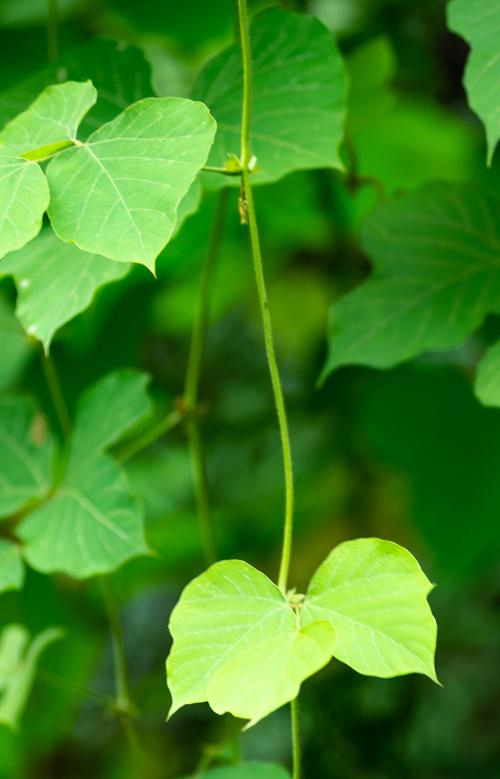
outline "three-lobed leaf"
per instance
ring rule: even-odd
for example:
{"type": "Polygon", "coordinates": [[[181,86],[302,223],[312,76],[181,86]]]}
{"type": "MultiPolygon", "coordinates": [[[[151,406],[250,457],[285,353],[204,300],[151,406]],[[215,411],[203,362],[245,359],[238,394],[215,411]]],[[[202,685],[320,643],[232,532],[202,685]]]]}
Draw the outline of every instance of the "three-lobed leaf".
{"type": "Polygon", "coordinates": [[[435,681],[434,656],[436,641],[436,624],[426,598],[432,587],[415,559],[407,550],[391,542],[370,538],[346,542],[335,549],[314,575],[305,599],[292,595],[289,600],[265,575],[246,563],[234,560],[215,564],[186,587],[171,617],[170,626],[174,645],[167,661],[167,679],[172,698],[170,716],[184,705],[206,701],[217,714],[228,712],[253,724],[297,696],[302,682],[335,657],[361,673],[382,677],[413,673],[425,674],[435,681]]]}
{"type": "Polygon", "coordinates": [[[448,24],[452,30],[467,40],[471,47],[471,51],[465,73],[464,82],[470,106],[485,124],[488,148],[488,161],[491,162],[500,134],[500,5],[497,0],[452,0],[448,7],[448,24]]]}
{"type": "MultiPolygon", "coordinates": [[[[346,76],[341,58],[330,33],[317,19],[277,9],[270,9],[256,16],[251,24],[252,56],[253,113],[250,139],[252,152],[256,155],[259,171],[255,176],[255,184],[274,181],[295,170],[329,167],[340,168],[339,148],[343,134],[346,94],[346,76]]],[[[229,154],[239,154],[243,82],[241,56],[237,46],[232,46],[208,64],[195,85],[193,95],[207,104],[217,121],[218,131],[209,159],[210,165],[224,166],[229,154]]],[[[206,182],[214,186],[226,186],[232,180],[214,175],[206,182]]]]}
{"type": "Polygon", "coordinates": [[[380,368],[388,368],[428,350],[448,349],[461,343],[468,334],[480,325],[488,313],[500,310],[500,222],[498,218],[500,202],[495,195],[468,185],[445,183],[433,183],[379,206],[366,221],[363,236],[364,247],[375,265],[372,277],[334,305],[331,310],[329,352],[323,376],[342,365],[362,364],[380,368]]]}
{"type": "Polygon", "coordinates": [[[204,104],[180,98],[147,98],[132,105],[112,121],[93,133],[85,143],[64,151],[49,164],[47,171],[51,195],[49,214],[55,232],[64,241],[73,242],[83,250],[116,260],[138,262],[154,270],[155,259],[166,244],[174,231],[179,206],[206,160],[215,135],[215,122],[204,104]]]}

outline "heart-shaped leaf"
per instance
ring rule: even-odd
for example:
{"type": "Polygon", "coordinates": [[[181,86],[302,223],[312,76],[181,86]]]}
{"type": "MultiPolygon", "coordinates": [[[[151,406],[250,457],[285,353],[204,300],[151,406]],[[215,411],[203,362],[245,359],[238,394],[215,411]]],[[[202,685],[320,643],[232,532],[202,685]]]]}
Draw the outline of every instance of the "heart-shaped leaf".
{"type": "Polygon", "coordinates": [[[303,631],[299,626],[296,614],[280,590],[263,574],[245,562],[234,560],[215,564],[186,587],[171,617],[170,628],[174,642],[167,664],[168,683],[172,696],[171,715],[185,704],[207,701],[216,713],[229,712],[254,723],[297,696],[302,682],[326,664],[331,656],[335,638],[333,630],[324,621],[303,631]]]}
{"type": "Polygon", "coordinates": [[[48,491],[51,483],[51,472],[53,449],[53,443],[42,417],[37,414],[31,401],[21,397],[2,397],[0,401],[0,517],[6,517],[26,507],[31,500],[43,498],[48,491]]]}
{"type": "Polygon", "coordinates": [[[472,50],[466,68],[464,81],[469,100],[470,106],[485,124],[488,144],[488,161],[491,162],[500,134],[500,5],[497,0],[454,0],[448,4],[448,22],[451,29],[469,42],[472,50]]]}
{"type": "Polygon", "coordinates": [[[0,593],[9,590],[17,590],[21,588],[24,580],[24,566],[21,557],[19,547],[15,544],[0,538],[0,593]]]}
{"type": "Polygon", "coordinates": [[[314,575],[309,586],[302,614],[302,625],[313,624],[319,620],[326,620],[334,627],[337,638],[332,655],[362,674],[387,678],[410,673],[422,673],[437,682],[434,664],[437,628],[427,598],[432,586],[411,553],[395,543],[374,538],[365,538],[346,542],[335,548],[314,575]]]}
{"type": "Polygon", "coordinates": [[[89,137],[86,143],[64,151],[48,165],[47,172],[51,195],[49,214],[55,231],[62,240],[73,242],[83,250],[116,260],[138,262],[153,270],[156,258],[171,236],[175,227],[178,208],[198,172],[205,164],[215,133],[215,122],[203,104],[180,98],[148,98],[133,104],[111,122],[103,126],[89,137]]]}
{"type": "MultiPolygon", "coordinates": [[[[347,81],[343,64],[330,32],[314,17],[287,12],[279,9],[270,9],[256,16],[251,27],[252,54],[253,114],[251,132],[251,150],[256,155],[259,172],[255,177],[255,184],[274,181],[295,170],[327,167],[340,168],[339,148],[343,134],[347,81]]],[[[193,91],[194,97],[205,102],[217,120],[219,130],[208,162],[215,166],[224,166],[229,153],[239,155],[243,76],[239,46],[233,46],[216,57],[201,74],[193,91]]],[[[215,187],[232,183],[230,178],[214,175],[206,182],[215,187]]]]}

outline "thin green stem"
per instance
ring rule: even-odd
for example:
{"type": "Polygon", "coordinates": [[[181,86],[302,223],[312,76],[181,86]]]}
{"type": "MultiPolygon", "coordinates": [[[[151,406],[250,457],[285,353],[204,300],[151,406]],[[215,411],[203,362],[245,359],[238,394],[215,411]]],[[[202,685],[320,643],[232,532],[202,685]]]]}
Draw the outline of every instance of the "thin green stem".
{"type": "Polygon", "coordinates": [[[197,410],[201,369],[208,327],[211,290],[223,232],[229,194],[228,190],[223,189],[219,195],[212,232],[202,271],[201,281],[190,346],[183,399],[186,415],[186,427],[192,470],[197,512],[201,530],[205,561],[208,566],[217,560],[215,536],[209,501],[209,494],[206,464],[197,410]]]}
{"type": "Polygon", "coordinates": [[[124,636],[115,594],[109,577],[102,576],[100,582],[110,628],[115,676],[115,705],[117,712],[122,713],[129,714],[133,707],[131,703],[130,697],[124,636]]]}
{"type": "Polygon", "coordinates": [[[300,732],[299,709],[298,697],[290,703],[291,713],[292,745],[293,763],[293,779],[300,779],[301,775],[301,755],[300,732]]]}
{"type": "Polygon", "coordinates": [[[178,426],[184,418],[183,414],[177,409],[174,409],[150,428],[146,430],[130,442],[122,447],[117,453],[117,459],[122,463],[127,461],[134,457],[134,456],[148,447],[168,432],[178,426]]]}
{"type": "Polygon", "coordinates": [[[59,53],[58,28],[59,24],[58,4],[58,0],[47,0],[48,4],[47,9],[47,42],[49,63],[57,60],[59,53]]]}
{"type": "Polygon", "coordinates": [[[243,68],[243,96],[241,142],[242,186],[242,213],[248,221],[253,262],[263,326],[265,346],[278,420],[282,447],[285,487],[285,516],[283,542],[278,582],[280,589],[286,593],[290,566],[293,535],[294,489],[292,456],[289,430],[283,393],[274,344],[273,331],[264,273],[261,247],[249,165],[251,159],[250,138],[251,109],[252,103],[251,78],[251,52],[247,5],[246,0],[238,0],[239,22],[243,68]]]}
{"type": "Polygon", "coordinates": [[[49,354],[44,354],[42,357],[43,366],[47,384],[60,427],[65,439],[69,438],[71,431],[71,422],[58,376],[53,360],[49,354]]]}

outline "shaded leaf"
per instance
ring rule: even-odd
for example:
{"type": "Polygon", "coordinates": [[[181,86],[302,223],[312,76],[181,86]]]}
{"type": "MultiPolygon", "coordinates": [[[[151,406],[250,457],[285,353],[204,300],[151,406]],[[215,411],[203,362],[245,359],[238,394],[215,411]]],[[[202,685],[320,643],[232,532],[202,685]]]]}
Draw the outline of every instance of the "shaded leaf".
{"type": "Polygon", "coordinates": [[[48,492],[51,482],[51,469],[53,450],[53,443],[42,418],[38,416],[31,401],[21,397],[1,397],[0,402],[0,517],[6,517],[26,507],[32,500],[43,498],[48,492]]]}
{"type": "Polygon", "coordinates": [[[500,342],[489,348],[479,363],[475,383],[475,391],[476,395],[483,405],[488,406],[500,407],[500,342]]]}
{"type": "Polygon", "coordinates": [[[180,98],[148,98],[132,105],[115,119],[91,135],[86,143],[63,152],[48,165],[47,172],[51,194],[49,213],[55,231],[62,240],[75,243],[84,250],[121,261],[139,262],[153,270],[156,257],[169,240],[175,227],[178,207],[207,158],[215,131],[215,123],[204,105],[180,98]]]}
{"type": "Polygon", "coordinates": [[[471,108],[485,123],[488,147],[488,161],[491,162],[500,134],[500,5],[497,0],[453,0],[448,6],[448,22],[450,29],[465,38],[472,47],[465,73],[464,82],[471,108]]]}
{"type": "Polygon", "coordinates": [[[63,638],[64,632],[57,628],[50,628],[37,635],[30,643],[30,634],[22,625],[12,624],[4,628],[0,636],[0,722],[14,730],[18,728],[20,718],[27,703],[34,679],[39,658],[43,651],[52,643],[63,638]]]}
{"type": "Polygon", "coordinates": [[[54,335],[60,327],[84,310],[90,305],[97,290],[102,286],[126,275],[129,269],[127,265],[116,263],[108,259],[79,250],[76,246],[60,241],[50,229],[45,229],[37,240],[6,258],[0,266],[0,274],[11,275],[15,278],[18,294],[16,313],[26,332],[41,341],[47,352],[54,335]]]}
{"type": "Polygon", "coordinates": [[[322,622],[303,631],[298,627],[296,614],[279,589],[265,575],[246,563],[233,560],[215,564],[186,587],[171,617],[170,628],[174,642],[167,664],[167,677],[172,699],[170,715],[186,704],[207,701],[216,713],[228,711],[235,716],[250,720],[252,724],[297,696],[301,683],[327,663],[331,656],[335,631],[322,622]]]}
{"type": "Polygon", "coordinates": [[[0,352],[0,391],[5,391],[15,382],[25,365],[32,351],[28,340],[17,320],[12,305],[4,296],[0,294],[0,341],[2,345],[0,352]]]}
{"type": "Polygon", "coordinates": [[[24,579],[24,566],[21,557],[19,547],[15,544],[0,538],[0,593],[9,590],[16,590],[21,589],[24,579]]]}
{"type": "Polygon", "coordinates": [[[323,376],[341,365],[362,364],[380,368],[387,368],[427,350],[447,349],[460,343],[469,333],[480,325],[488,313],[500,310],[500,244],[499,201],[495,196],[466,185],[435,183],[380,206],[366,221],[363,238],[364,247],[374,263],[374,275],[332,307],[330,319],[330,349],[323,376]]]}
{"type": "MultiPolygon", "coordinates": [[[[253,112],[251,134],[251,148],[257,159],[259,173],[254,176],[255,183],[267,183],[278,179],[294,170],[329,167],[342,168],[338,151],[342,138],[345,113],[346,77],[342,61],[330,33],[317,19],[271,8],[255,17],[251,27],[253,67],[253,112]]],[[[239,47],[235,45],[219,55],[204,69],[194,88],[193,95],[206,103],[218,122],[218,133],[208,162],[215,166],[224,166],[228,154],[239,155],[242,93],[242,68],[239,47]]],[[[212,187],[225,186],[232,180],[214,174],[206,183],[212,187]]]]}
{"type": "Polygon", "coordinates": [[[427,598],[432,586],[414,557],[404,548],[391,542],[373,538],[366,538],[342,543],[334,549],[313,576],[307,593],[301,621],[305,626],[319,620],[327,620],[334,627],[336,639],[332,655],[362,674],[386,678],[409,673],[421,673],[436,681],[434,662],[437,628],[427,598]]]}

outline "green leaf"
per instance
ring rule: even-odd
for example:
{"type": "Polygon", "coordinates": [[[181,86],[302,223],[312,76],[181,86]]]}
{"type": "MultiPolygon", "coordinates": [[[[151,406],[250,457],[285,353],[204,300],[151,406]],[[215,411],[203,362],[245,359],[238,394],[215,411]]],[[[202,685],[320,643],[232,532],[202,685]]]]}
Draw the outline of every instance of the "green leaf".
{"type": "Polygon", "coordinates": [[[326,664],[332,653],[335,632],[324,621],[303,630],[298,627],[296,614],[279,589],[263,574],[245,562],[233,560],[217,563],[187,586],[171,616],[170,627],[174,642],[167,664],[167,676],[172,699],[171,715],[186,704],[207,701],[216,713],[230,712],[235,716],[250,720],[252,724],[297,696],[302,682],[326,664]]]}
{"type": "MultiPolygon", "coordinates": [[[[63,142],[74,143],[76,139],[77,129],[82,119],[97,100],[97,92],[91,83],[66,82],[62,84],[47,87],[28,109],[9,122],[0,133],[0,152],[4,151],[13,156],[20,156],[34,150],[59,144],[63,142]]],[[[47,155],[41,154],[40,158],[47,155]]]]}
{"type": "Polygon", "coordinates": [[[133,371],[119,371],[105,377],[83,395],[78,408],[69,458],[69,465],[63,480],[50,500],[24,518],[17,528],[18,535],[25,545],[24,557],[36,570],[46,573],[61,571],[78,579],[112,571],[131,558],[149,552],[144,536],[142,507],[130,493],[125,475],[116,463],[102,452],[150,412],[150,403],[146,393],[147,376],[133,371]]]}
{"type": "Polygon", "coordinates": [[[175,227],[177,210],[198,172],[205,163],[215,132],[215,123],[204,105],[180,98],[148,98],[132,105],[115,119],[91,135],[86,143],[63,152],[48,165],[47,172],[51,194],[49,213],[55,231],[62,240],[76,243],[81,249],[117,260],[142,263],[153,270],[156,257],[169,240],[175,227]]]}
{"type": "MultiPolygon", "coordinates": [[[[253,66],[253,115],[251,133],[251,150],[256,155],[259,172],[253,176],[256,184],[274,181],[295,170],[330,167],[341,168],[339,153],[345,115],[346,79],[343,63],[330,33],[316,18],[271,8],[255,17],[251,27],[253,66]]],[[[217,120],[218,132],[209,160],[210,165],[223,166],[229,153],[239,155],[242,93],[242,77],[241,56],[238,46],[233,46],[210,62],[198,79],[193,94],[207,104],[217,120]]],[[[207,183],[214,186],[225,186],[233,180],[207,173],[207,183]]]]}
{"type": "Polygon", "coordinates": [[[131,558],[149,552],[145,541],[141,508],[129,492],[127,483],[122,471],[108,456],[100,454],[95,456],[82,467],[75,463],[70,468],[63,482],[50,500],[24,518],[17,529],[18,535],[24,543],[24,557],[32,567],[43,573],[62,572],[79,579],[110,572],[131,558]]]}
{"type": "Polygon", "coordinates": [[[45,229],[37,240],[7,258],[0,265],[0,274],[11,275],[15,278],[18,295],[16,313],[26,332],[41,341],[47,353],[53,337],[59,328],[89,306],[100,287],[125,276],[129,269],[127,265],[113,262],[109,259],[83,252],[73,245],[60,241],[50,229],[45,229]]]}
{"type": "Polygon", "coordinates": [[[435,183],[378,207],[365,223],[363,244],[374,265],[374,274],[370,279],[333,306],[330,319],[330,349],[323,377],[342,364],[361,364],[387,369],[426,350],[444,350],[460,344],[469,333],[480,325],[488,313],[500,310],[500,223],[498,218],[500,202],[495,196],[466,185],[435,183]]]}
{"type": "Polygon", "coordinates": [[[437,682],[434,664],[437,627],[426,597],[433,588],[415,559],[406,549],[394,543],[374,538],[367,538],[342,543],[334,549],[312,578],[303,608],[302,623],[307,625],[319,620],[327,620],[335,630],[336,640],[332,655],[360,673],[385,678],[411,673],[422,673],[437,682]]]}
{"type": "Polygon", "coordinates": [[[95,454],[103,451],[119,441],[122,436],[152,412],[152,406],[147,391],[147,385],[149,381],[147,374],[132,370],[119,370],[104,377],[83,394],[79,404],[71,450],[71,461],[79,465],[95,454]]]}
{"type": "Polygon", "coordinates": [[[30,642],[30,637],[28,632],[22,625],[12,624],[4,628],[0,636],[0,722],[13,730],[17,730],[20,718],[28,700],[35,676],[37,664],[41,654],[49,645],[63,637],[64,633],[59,628],[49,628],[38,635],[30,642]]]}
{"type": "Polygon", "coordinates": [[[484,406],[500,407],[500,343],[497,343],[489,348],[484,356],[479,363],[475,383],[475,394],[484,406]]]}
{"type": "Polygon", "coordinates": [[[3,92],[0,96],[0,125],[4,124],[29,106],[45,87],[64,81],[91,81],[98,93],[97,102],[82,120],[79,131],[83,138],[102,124],[111,120],[132,103],[152,95],[150,68],[144,57],[143,51],[116,41],[95,39],[75,49],[65,53],[59,60],[45,70],[3,92]]]}
{"type": "Polygon", "coordinates": [[[500,6],[497,0],[453,0],[448,7],[448,22],[450,29],[465,38],[472,47],[465,73],[464,83],[468,96],[470,106],[485,124],[488,148],[488,162],[491,163],[496,146],[500,137],[500,6]]]}
{"type": "Polygon", "coordinates": [[[51,469],[53,450],[53,442],[46,428],[43,418],[37,414],[31,401],[21,397],[1,397],[0,405],[0,517],[6,517],[24,508],[33,500],[43,498],[48,492],[51,482],[51,469]]]}
{"type": "Polygon", "coordinates": [[[6,391],[17,380],[27,362],[32,350],[31,345],[16,318],[12,305],[8,299],[0,293],[0,341],[2,345],[0,352],[0,391],[6,391]]]}
{"type": "Polygon", "coordinates": [[[250,763],[244,763],[233,766],[227,766],[213,769],[203,773],[196,775],[196,779],[290,779],[289,773],[282,767],[278,765],[264,763],[252,762],[250,763]]]}
{"type": "Polygon", "coordinates": [[[17,590],[21,589],[24,579],[24,566],[22,562],[20,551],[17,545],[1,538],[0,539],[0,593],[9,590],[17,590]]]}
{"type": "Polygon", "coordinates": [[[0,258],[9,252],[19,249],[36,236],[41,228],[43,215],[49,205],[49,188],[45,177],[39,166],[35,163],[12,156],[7,156],[0,153],[0,258]]]}

